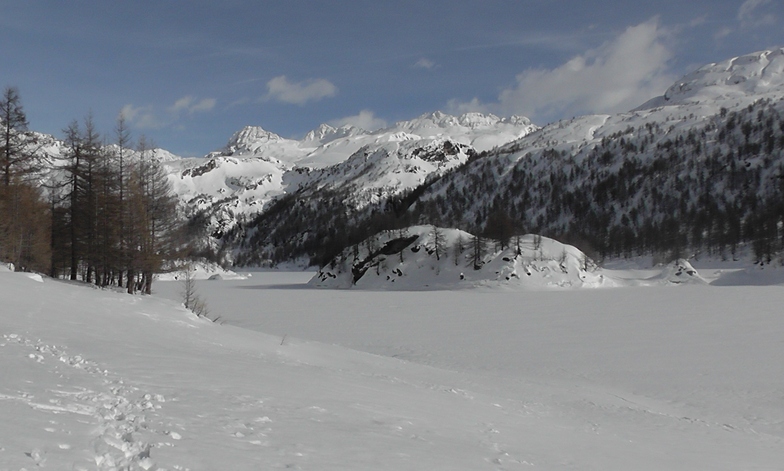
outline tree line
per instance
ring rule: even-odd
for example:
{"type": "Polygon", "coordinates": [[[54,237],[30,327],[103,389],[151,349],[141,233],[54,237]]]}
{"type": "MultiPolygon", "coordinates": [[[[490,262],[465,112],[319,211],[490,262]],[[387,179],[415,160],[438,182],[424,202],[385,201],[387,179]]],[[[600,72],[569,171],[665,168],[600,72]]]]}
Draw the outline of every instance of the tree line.
{"type": "Polygon", "coordinates": [[[59,156],[43,155],[38,142],[39,136],[30,132],[17,88],[6,87],[0,105],[2,186],[0,193],[0,259],[13,263],[17,269],[48,273],[53,277],[79,280],[101,286],[121,286],[131,293],[138,291],[150,294],[154,274],[160,272],[167,263],[181,254],[184,244],[176,200],[163,167],[153,156],[151,144],[142,136],[134,145],[123,115],[118,118],[111,143],[97,131],[93,118],[89,114],[81,123],[74,120],[63,131],[63,149],[59,156]]]}

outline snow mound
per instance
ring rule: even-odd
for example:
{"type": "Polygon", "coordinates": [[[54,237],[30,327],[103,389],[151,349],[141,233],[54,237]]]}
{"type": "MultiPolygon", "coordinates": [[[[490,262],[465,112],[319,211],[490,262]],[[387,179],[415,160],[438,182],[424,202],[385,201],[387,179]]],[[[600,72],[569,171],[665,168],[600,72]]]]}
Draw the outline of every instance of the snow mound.
{"type": "Polygon", "coordinates": [[[41,283],[45,282],[44,281],[42,275],[41,275],[37,273],[28,273],[27,272],[26,277],[32,280],[41,283]]]}
{"type": "Polygon", "coordinates": [[[407,290],[452,289],[480,287],[543,288],[584,288],[618,286],[619,282],[604,276],[593,261],[577,248],[545,237],[531,234],[513,237],[503,248],[499,243],[476,238],[469,233],[456,229],[445,229],[432,226],[416,226],[405,229],[383,232],[345,250],[319,271],[308,284],[315,287],[407,290]]]}
{"type": "Polygon", "coordinates": [[[685,259],[678,259],[668,264],[662,271],[660,275],[656,276],[653,280],[665,284],[695,284],[706,285],[707,281],[699,275],[696,269],[685,259]]]}

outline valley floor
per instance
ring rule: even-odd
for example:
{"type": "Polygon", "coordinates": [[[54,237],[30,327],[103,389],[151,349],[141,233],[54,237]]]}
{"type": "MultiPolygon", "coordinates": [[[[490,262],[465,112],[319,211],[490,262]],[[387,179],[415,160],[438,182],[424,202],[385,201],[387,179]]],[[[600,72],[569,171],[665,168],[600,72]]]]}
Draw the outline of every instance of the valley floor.
{"type": "Polygon", "coordinates": [[[13,273],[0,273],[0,418],[0,470],[64,469],[201,470],[227,469],[396,470],[404,469],[691,470],[779,470],[784,452],[784,290],[779,286],[691,286],[539,291],[478,290],[401,292],[306,289],[309,273],[257,272],[244,281],[200,281],[196,288],[223,325],[195,318],[178,306],[179,282],[158,282],[154,297],[137,297],[13,273]]]}

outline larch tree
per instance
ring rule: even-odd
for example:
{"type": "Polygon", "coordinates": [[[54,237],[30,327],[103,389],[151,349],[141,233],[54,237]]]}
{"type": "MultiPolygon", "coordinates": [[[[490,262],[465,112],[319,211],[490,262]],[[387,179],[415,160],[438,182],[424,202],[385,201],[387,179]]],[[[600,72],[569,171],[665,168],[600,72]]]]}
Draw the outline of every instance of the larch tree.
{"type": "Polygon", "coordinates": [[[0,100],[0,171],[2,171],[2,183],[0,187],[0,260],[13,263],[16,269],[48,272],[49,268],[49,233],[47,221],[47,207],[37,186],[24,177],[36,170],[35,157],[31,150],[32,141],[27,131],[28,122],[22,107],[18,90],[14,87],[6,87],[0,100]]]}
{"type": "Polygon", "coordinates": [[[0,164],[2,168],[2,177],[4,186],[8,187],[12,182],[14,176],[23,174],[29,171],[28,165],[33,161],[33,155],[29,151],[30,137],[28,133],[28,122],[22,106],[18,89],[14,87],[6,87],[0,100],[0,122],[2,126],[0,137],[0,164]]]}
{"type": "Polygon", "coordinates": [[[177,202],[165,171],[161,164],[153,158],[146,142],[143,138],[138,149],[139,159],[132,181],[133,194],[129,203],[136,208],[135,220],[137,227],[138,252],[134,258],[140,279],[140,287],[143,293],[150,294],[154,274],[160,272],[165,261],[172,258],[181,242],[182,226],[177,216],[177,202]]]}
{"type": "Polygon", "coordinates": [[[115,150],[114,155],[117,167],[117,212],[119,216],[117,230],[119,238],[118,257],[118,285],[123,286],[123,273],[128,267],[129,262],[128,257],[128,238],[125,230],[127,215],[127,183],[130,165],[131,141],[130,131],[128,131],[125,114],[121,112],[117,119],[115,130],[115,150]]]}
{"type": "Polygon", "coordinates": [[[65,174],[62,186],[64,192],[61,201],[65,209],[62,213],[61,218],[53,222],[59,225],[53,232],[53,237],[62,237],[67,240],[62,248],[68,251],[69,259],[66,264],[69,271],[68,276],[69,280],[77,280],[79,264],[84,253],[83,244],[83,235],[81,229],[83,222],[80,193],[83,186],[83,167],[84,155],[82,133],[78,122],[74,119],[64,131],[64,141],[66,149],[64,157],[65,163],[62,167],[65,174]]]}
{"type": "Polygon", "coordinates": [[[447,250],[446,243],[446,239],[444,234],[442,230],[433,224],[431,231],[431,235],[433,243],[434,251],[437,260],[441,260],[441,257],[445,255],[447,250]]]}

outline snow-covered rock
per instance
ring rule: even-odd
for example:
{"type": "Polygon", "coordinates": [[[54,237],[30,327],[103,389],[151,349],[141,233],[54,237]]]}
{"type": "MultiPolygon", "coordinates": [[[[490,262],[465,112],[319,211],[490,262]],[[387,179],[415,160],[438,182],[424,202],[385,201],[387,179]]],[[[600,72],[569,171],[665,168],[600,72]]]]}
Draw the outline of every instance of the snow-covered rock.
{"type": "Polygon", "coordinates": [[[671,262],[663,268],[662,272],[652,279],[660,283],[676,285],[683,284],[693,284],[706,285],[707,281],[699,275],[696,269],[685,259],[678,259],[671,262]]]}
{"type": "Polygon", "coordinates": [[[617,286],[618,282],[605,277],[592,260],[577,248],[548,238],[530,234],[512,238],[506,248],[495,247],[495,242],[476,240],[472,234],[456,229],[446,229],[433,226],[414,226],[406,229],[381,233],[356,246],[350,247],[317,273],[310,282],[311,286],[329,288],[397,289],[409,290],[434,289],[456,289],[483,286],[506,286],[516,288],[572,288],[617,286]]]}

